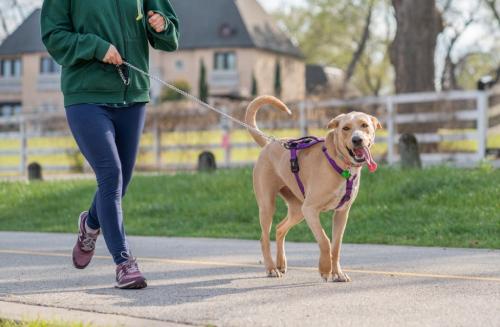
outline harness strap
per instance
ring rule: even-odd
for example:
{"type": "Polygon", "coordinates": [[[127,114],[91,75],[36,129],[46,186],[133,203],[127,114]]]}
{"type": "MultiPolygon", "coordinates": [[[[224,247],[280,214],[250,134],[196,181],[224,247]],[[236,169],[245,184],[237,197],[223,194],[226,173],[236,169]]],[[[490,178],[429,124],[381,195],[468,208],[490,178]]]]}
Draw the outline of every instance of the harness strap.
{"type": "MultiPolygon", "coordinates": [[[[312,146],[325,141],[326,140],[313,137],[306,137],[300,139],[288,141],[285,145],[286,148],[290,150],[291,158],[290,160],[291,164],[291,170],[294,175],[300,190],[305,198],[305,188],[300,178],[299,173],[300,169],[298,161],[298,151],[312,146]]],[[[328,153],[326,146],[323,145],[322,150],[326,158],[334,170],[340,175],[346,179],[346,192],[338,205],[335,209],[339,209],[347,202],[351,199],[354,183],[358,175],[350,176],[349,171],[342,169],[328,153]]]]}
{"type": "Polygon", "coordinates": [[[290,150],[291,152],[291,161],[290,159],[291,165],[291,169],[294,175],[298,185],[303,195],[305,195],[305,189],[303,184],[300,178],[299,173],[300,170],[298,162],[297,149],[295,148],[290,150]]]}

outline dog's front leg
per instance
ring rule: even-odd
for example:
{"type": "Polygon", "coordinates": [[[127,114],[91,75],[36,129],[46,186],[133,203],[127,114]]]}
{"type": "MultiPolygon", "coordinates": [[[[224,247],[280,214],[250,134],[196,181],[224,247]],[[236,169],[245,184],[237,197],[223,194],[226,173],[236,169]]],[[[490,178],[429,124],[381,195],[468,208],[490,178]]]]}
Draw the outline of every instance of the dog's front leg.
{"type": "Polygon", "coordinates": [[[332,272],[331,249],[330,245],[330,241],[323,228],[320,221],[320,210],[315,208],[304,205],[303,208],[303,212],[307,223],[313,234],[315,238],[318,243],[320,250],[319,267],[319,271],[322,278],[327,281],[330,276],[332,272]]]}
{"type": "Polygon", "coordinates": [[[332,260],[333,274],[332,274],[334,282],[350,282],[351,280],[347,274],[342,271],[340,264],[340,254],[343,236],[348,218],[350,207],[345,210],[341,211],[336,211],[333,216],[332,239],[332,260]]]}

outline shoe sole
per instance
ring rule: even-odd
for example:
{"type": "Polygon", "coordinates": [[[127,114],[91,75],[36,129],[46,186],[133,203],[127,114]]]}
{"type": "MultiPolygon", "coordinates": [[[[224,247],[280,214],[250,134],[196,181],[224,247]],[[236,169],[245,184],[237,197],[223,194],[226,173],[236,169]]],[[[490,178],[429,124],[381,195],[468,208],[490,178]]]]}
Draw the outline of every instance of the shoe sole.
{"type": "Polygon", "coordinates": [[[90,263],[84,266],[78,266],[75,262],[73,258],[73,264],[74,268],[81,270],[85,269],[90,263]]]}
{"type": "Polygon", "coordinates": [[[147,283],[146,280],[134,280],[136,281],[132,281],[126,284],[117,284],[116,283],[115,288],[122,289],[140,289],[145,288],[147,287],[147,283]]]}

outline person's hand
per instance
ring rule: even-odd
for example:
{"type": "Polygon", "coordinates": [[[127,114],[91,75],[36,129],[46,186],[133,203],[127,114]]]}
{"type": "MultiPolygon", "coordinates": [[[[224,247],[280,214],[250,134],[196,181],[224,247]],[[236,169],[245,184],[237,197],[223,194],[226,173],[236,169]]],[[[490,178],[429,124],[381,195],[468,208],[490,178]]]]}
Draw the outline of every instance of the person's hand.
{"type": "Polygon", "coordinates": [[[148,22],[153,29],[158,33],[162,32],[165,30],[166,26],[166,22],[163,16],[159,14],[149,10],[148,15],[148,22]]]}
{"type": "Polygon", "coordinates": [[[105,56],[102,61],[108,64],[121,65],[124,63],[120,54],[114,45],[110,45],[110,46],[105,56]]]}

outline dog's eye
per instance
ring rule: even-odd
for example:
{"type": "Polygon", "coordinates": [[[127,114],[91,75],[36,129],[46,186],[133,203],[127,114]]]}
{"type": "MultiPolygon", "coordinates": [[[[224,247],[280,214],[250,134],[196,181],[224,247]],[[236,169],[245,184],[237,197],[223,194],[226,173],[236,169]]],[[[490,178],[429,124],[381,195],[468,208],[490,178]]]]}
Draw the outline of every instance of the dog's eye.
{"type": "Polygon", "coordinates": [[[349,131],[350,129],[350,127],[346,126],[344,127],[343,128],[344,131],[349,131]]]}
{"type": "Polygon", "coordinates": [[[368,124],[364,123],[362,124],[362,128],[368,128],[369,127],[368,124]]]}

